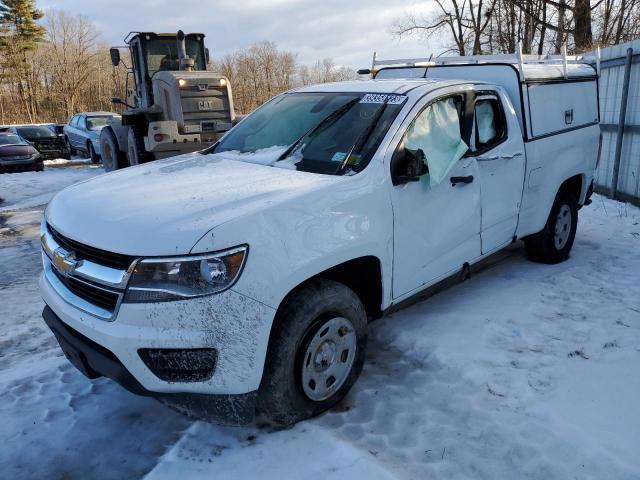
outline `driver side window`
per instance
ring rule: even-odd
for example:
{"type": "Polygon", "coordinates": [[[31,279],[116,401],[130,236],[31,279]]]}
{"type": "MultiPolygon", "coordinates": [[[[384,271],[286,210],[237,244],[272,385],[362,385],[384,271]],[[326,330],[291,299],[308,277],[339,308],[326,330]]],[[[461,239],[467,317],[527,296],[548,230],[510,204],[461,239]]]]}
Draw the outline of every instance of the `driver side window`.
{"type": "MultiPolygon", "coordinates": [[[[469,150],[462,137],[461,128],[461,121],[464,104],[464,96],[457,95],[439,100],[429,105],[421,112],[417,116],[408,129],[403,140],[399,146],[400,155],[397,157],[409,162],[422,159],[426,165],[426,173],[420,177],[422,183],[432,187],[441,183],[458,160],[469,150]]],[[[403,169],[404,165],[395,165],[394,176],[403,169]]]]}

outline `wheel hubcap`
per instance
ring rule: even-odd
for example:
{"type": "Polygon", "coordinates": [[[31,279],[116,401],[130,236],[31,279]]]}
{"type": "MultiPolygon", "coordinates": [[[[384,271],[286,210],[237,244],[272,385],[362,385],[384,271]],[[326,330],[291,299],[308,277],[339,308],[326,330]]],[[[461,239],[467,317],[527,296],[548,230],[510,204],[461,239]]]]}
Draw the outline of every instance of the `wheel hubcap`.
{"type": "Polygon", "coordinates": [[[562,205],[559,212],[556,220],[554,240],[555,246],[557,250],[561,250],[566,245],[571,231],[572,221],[572,215],[571,210],[568,205],[562,205]]]}
{"type": "Polygon", "coordinates": [[[352,324],[347,318],[337,317],[331,319],[322,325],[314,335],[308,345],[303,358],[302,371],[302,384],[304,393],[313,401],[322,401],[332,396],[344,383],[348,377],[354,362],[357,345],[357,337],[352,324]]]}

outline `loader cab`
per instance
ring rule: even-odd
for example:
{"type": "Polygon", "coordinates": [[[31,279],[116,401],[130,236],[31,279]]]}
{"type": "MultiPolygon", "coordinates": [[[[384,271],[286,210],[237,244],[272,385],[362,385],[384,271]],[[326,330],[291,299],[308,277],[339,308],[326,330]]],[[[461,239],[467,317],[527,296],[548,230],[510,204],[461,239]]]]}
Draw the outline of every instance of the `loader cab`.
{"type": "MultiPolygon", "coordinates": [[[[179,37],[175,34],[160,34],[148,32],[138,32],[129,34],[125,40],[129,48],[131,57],[133,74],[135,79],[134,106],[138,108],[148,108],[154,105],[152,78],[158,71],[176,71],[181,70],[181,62],[178,44],[179,37]]],[[[208,53],[204,45],[204,33],[183,34],[186,57],[193,60],[193,66],[188,68],[193,71],[206,71],[208,53]]]]}

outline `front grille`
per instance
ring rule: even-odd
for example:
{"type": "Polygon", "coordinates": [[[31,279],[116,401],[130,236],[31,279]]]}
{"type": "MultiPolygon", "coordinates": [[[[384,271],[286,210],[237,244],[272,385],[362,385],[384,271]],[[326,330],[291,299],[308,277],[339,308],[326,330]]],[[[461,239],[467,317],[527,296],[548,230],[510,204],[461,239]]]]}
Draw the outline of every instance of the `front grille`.
{"type": "Polygon", "coordinates": [[[74,294],[92,304],[111,312],[115,311],[119,298],[119,294],[114,291],[109,291],[102,288],[95,287],[89,284],[70,277],[67,277],[59,273],[55,267],[50,268],[63,285],[64,285],[74,294]]]}
{"type": "Polygon", "coordinates": [[[57,243],[66,250],[74,252],[76,260],[86,260],[106,266],[123,270],[127,270],[137,257],[120,254],[106,251],[80,243],[63,236],[49,225],[47,225],[49,231],[57,243]]]}
{"type": "Polygon", "coordinates": [[[64,146],[64,142],[60,139],[56,138],[51,138],[53,139],[38,139],[33,141],[36,145],[38,147],[42,147],[61,148],[64,146]]]}

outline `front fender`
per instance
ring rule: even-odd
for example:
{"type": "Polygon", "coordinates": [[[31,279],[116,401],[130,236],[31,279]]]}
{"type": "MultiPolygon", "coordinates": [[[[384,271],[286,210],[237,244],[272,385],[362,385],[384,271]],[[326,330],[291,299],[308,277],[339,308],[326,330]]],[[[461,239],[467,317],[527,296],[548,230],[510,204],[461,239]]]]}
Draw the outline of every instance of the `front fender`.
{"type": "Polygon", "coordinates": [[[388,197],[381,187],[383,179],[377,171],[379,166],[370,165],[366,171],[348,178],[327,188],[319,189],[276,205],[266,206],[261,210],[227,222],[213,229],[194,246],[191,253],[198,253],[226,248],[245,243],[249,244],[249,252],[245,267],[233,290],[259,301],[276,309],[288,293],[301,283],[327,269],[350,260],[365,256],[375,256],[381,261],[383,282],[383,306],[391,300],[387,298],[390,291],[390,270],[393,242],[393,227],[391,205],[388,197]]]}

